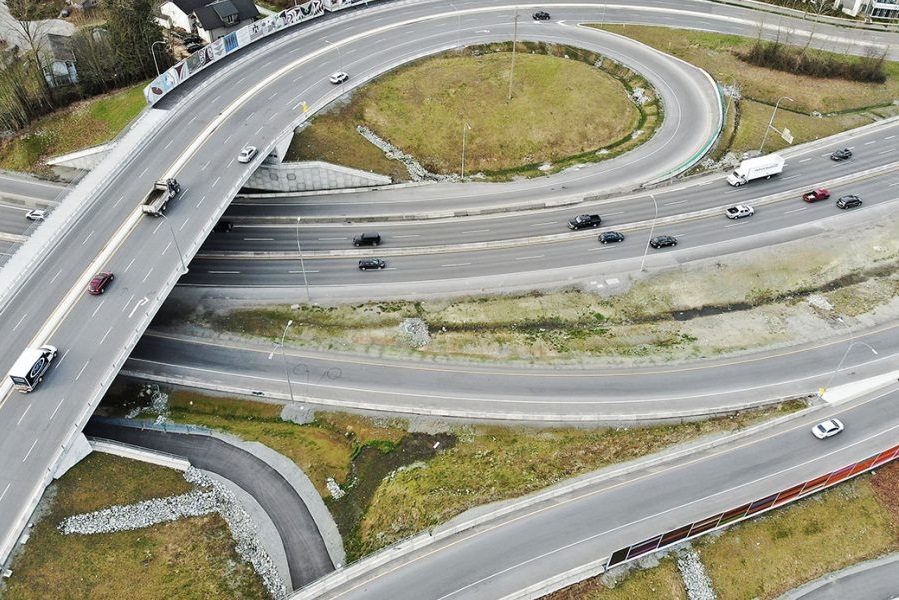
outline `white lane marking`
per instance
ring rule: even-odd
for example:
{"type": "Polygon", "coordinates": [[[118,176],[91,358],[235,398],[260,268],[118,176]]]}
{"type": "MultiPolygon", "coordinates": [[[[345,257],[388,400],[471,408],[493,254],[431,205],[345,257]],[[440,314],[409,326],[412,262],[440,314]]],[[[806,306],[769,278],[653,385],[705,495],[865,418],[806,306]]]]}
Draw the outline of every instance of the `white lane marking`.
{"type": "Polygon", "coordinates": [[[50,420],[52,420],[54,416],[55,416],[62,404],[66,397],[62,397],[53,412],[51,413],[50,420]]]}
{"type": "Polygon", "coordinates": [[[11,482],[7,484],[7,485],[4,489],[3,493],[1,494],[0,495],[0,500],[1,502],[3,498],[7,492],[11,485],[11,482]]]}
{"type": "Polygon", "coordinates": [[[215,187],[218,183],[220,181],[221,177],[220,176],[216,178],[216,179],[213,183],[212,187],[215,187]]]}
{"type": "Polygon", "coordinates": [[[206,198],[205,194],[197,204],[196,207],[198,208],[203,202],[206,198]]]}
{"type": "Polygon", "coordinates": [[[883,139],[887,140],[892,139],[896,137],[895,135],[889,135],[891,136],[887,136],[883,139]]]}
{"type": "Polygon", "coordinates": [[[211,163],[207,162],[201,165],[201,171],[205,171],[206,167],[211,163]]]}
{"type": "Polygon", "coordinates": [[[227,143],[233,136],[233,134],[229,134],[227,138],[224,140],[224,144],[228,144],[227,143]]]}
{"type": "Polygon", "coordinates": [[[516,257],[515,260],[528,260],[539,259],[544,257],[544,255],[533,255],[535,256],[516,257]]]}
{"type": "Polygon", "coordinates": [[[135,296],[133,293],[126,303],[123,304],[122,312],[124,312],[128,307],[135,296]]]}
{"type": "Polygon", "coordinates": [[[18,327],[24,320],[27,316],[27,313],[25,313],[16,324],[13,328],[13,331],[15,331],[18,327]]]}
{"type": "Polygon", "coordinates": [[[892,149],[887,149],[889,150],[885,150],[878,153],[878,155],[881,155],[891,153],[895,151],[892,149]]]}
{"type": "Polygon", "coordinates": [[[50,281],[50,283],[53,283],[58,277],[62,272],[62,269],[60,269],[54,276],[50,281]]]}
{"type": "MultiPolygon", "coordinates": [[[[291,270],[287,272],[290,274],[299,274],[303,273],[303,271],[301,270],[291,270]]],[[[305,272],[308,273],[318,273],[321,271],[317,270],[306,270],[305,272]]]]}
{"type": "Polygon", "coordinates": [[[243,241],[274,241],[274,238],[243,238],[243,241]]]}
{"type": "Polygon", "coordinates": [[[230,169],[233,166],[234,162],[235,159],[233,157],[229,162],[226,168],[226,169],[230,169]]]}
{"type": "Polygon", "coordinates": [[[802,208],[795,209],[788,211],[783,212],[782,214],[790,214],[800,212],[805,210],[809,207],[800,207],[802,208]]]}
{"type": "Polygon", "coordinates": [[[899,181],[892,183],[887,186],[889,187],[893,187],[891,186],[899,185],[899,181]]]}
{"type": "Polygon", "coordinates": [[[127,272],[130,268],[136,259],[136,256],[134,259],[133,257],[126,267],[123,272],[127,272]]]}
{"type": "Polygon", "coordinates": [[[146,173],[147,172],[149,167],[145,167],[145,169],[140,173],[139,177],[143,177],[146,173]]]}
{"type": "Polygon", "coordinates": [[[235,82],[235,85],[242,83],[246,78],[246,75],[235,82]]]}
{"type": "Polygon", "coordinates": [[[169,249],[172,245],[172,243],[170,240],[167,245],[164,249],[161,255],[165,255],[169,249]]]}
{"type": "Polygon", "coordinates": [[[185,219],[181,226],[179,227],[179,231],[182,231],[187,224],[188,224],[190,217],[186,218],[188,219],[185,219]]]}
{"type": "Polygon", "coordinates": [[[553,222],[538,223],[534,225],[535,227],[547,225],[554,225],[558,223],[557,221],[551,221],[553,222]]]}
{"type": "Polygon", "coordinates": [[[91,318],[94,318],[98,312],[105,302],[105,300],[100,301],[97,306],[93,312],[91,318]]]}
{"type": "Polygon", "coordinates": [[[877,143],[876,139],[871,141],[867,142],[862,145],[868,146],[866,145],[871,145],[877,143]]]}
{"type": "Polygon", "coordinates": [[[143,279],[142,278],[142,283],[146,281],[150,274],[151,274],[153,270],[152,266],[147,272],[143,279]]]}
{"type": "Polygon", "coordinates": [[[440,266],[442,267],[454,267],[465,266],[469,266],[473,263],[468,262],[466,263],[456,263],[444,264],[440,266]]]}
{"type": "Polygon", "coordinates": [[[663,203],[663,206],[667,206],[674,205],[682,204],[688,202],[688,198],[683,200],[676,201],[665,203],[663,203]]]}
{"type": "Polygon", "coordinates": [[[397,235],[391,236],[396,239],[401,239],[416,238],[421,237],[420,235],[416,234],[411,234],[407,235],[397,235]]]}
{"type": "Polygon", "coordinates": [[[17,425],[20,425],[22,421],[31,407],[31,403],[29,403],[25,410],[20,417],[17,422],[17,425]]]}
{"type": "Polygon", "coordinates": [[[783,177],[785,176],[781,176],[781,180],[787,180],[798,177],[798,174],[783,177]]]}
{"type": "Polygon", "coordinates": [[[29,450],[26,454],[22,460],[23,464],[25,462],[36,445],[38,440],[36,438],[29,450]]]}
{"type": "Polygon", "coordinates": [[[138,308],[149,301],[147,297],[143,297],[142,299],[137,302],[132,310],[129,314],[129,318],[133,317],[133,316],[138,308]]]}
{"type": "Polygon", "coordinates": [[[263,128],[263,126],[260,126],[256,131],[254,135],[254,137],[259,135],[261,132],[263,128]]]}
{"type": "Polygon", "coordinates": [[[276,117],[278,116],[278,113],[272,113],[268,120],[271,121],[276,117]]]}
{"type": "Polygon", "coordinates": [[[325,237],[321,238],[317,238],[319,242],[320,241],[337,241],[349,239],[345,237],[329,237],[323,238],[325,237]]]}
{"type": "Polygon", "coordinates": [[[221,98],[221,94],[219,95],[218,95],[212,100],[212,104],[216,104],[219,99],[221,98]]]}
{"type": "Polygon", "coordinates": [[[112,327],[113,326],[110,326],[106,333],[105,333],[101,339],[98,344],[101,346],[111,331],[112,327]]]}
{"type": "Polygon", "coordinates": [[[160,219],[158,224],[157,225],[154,229],[152,233],[155,235],[164,222],[164,220],[160,219]]]}
{"type": "Polygon", "coordinates": [[[194,116],[188,123],[188,125],[191,125],[195,120],[196,122],[197,116],[194,116]]]}
{"type": "Polygon", "coordinates": [[[66,357],[70,351],[71,349],[72,348],[68,348],[64,353],[62,357],[57,361],[55,367],[54,365],[54,369],[59,367],[61,363],[66,357]]]}
{"type": "Polygon", "coordinates": [[[174,138],[170,140],[169,143],[164,146],[164,149],[167,150],[171,145],[174,141],[174,138]]]}
{"type": "Polygon", "coordinates": [[[239,271],[225,271],[209,270],[211,271],[207,271],[207,273],[212,274],[238,274],[241,272],[239,271]]]}
{"type": "Polygon", "coordinates": [[[90,361],[91,360],[87,360],[81,369],[75,377],[74,380],[77,381],[83,373],[88,365],[90,361]]]}
{"type": "Polygon", "coordinates": [[[797,161],[800,163],[808,162],[809,161],[813,159],[810,157],[797,161]]]}
{"type": "Polygon", "coordinates": [[[93,235],[94,233],[94,231],[92,230],[83,241],[81,245],[83,246],[93,235]]]}
{"type": "Polygon", "coordinates": [[[113,208],[117,206],[124,198],[124,195],[121,195],[118,200],[116,200],[114,204],[112,206],[113,208]]]}
{"type": "Polygon", "coordinates": [[[709,182],[705,182],[697,184],[697,187],[700,187],[710,185],[713,183],[717,183],[714,181],[707,181],[709,182]]]}
{"type": "Polygon", "coordinates": [[[617,212],[603,213],[603,215],[607,217],[610,216],[615,216],[619,215],[624,214],[624,211],[619,211],[617,212]]]}
{"type": "Polygon", "coordinates": [[[491,230],[487,229],[484,229],[482,230],[477,230],[463,231],[462,234],[486,233],[487,233],[491,230]]]}

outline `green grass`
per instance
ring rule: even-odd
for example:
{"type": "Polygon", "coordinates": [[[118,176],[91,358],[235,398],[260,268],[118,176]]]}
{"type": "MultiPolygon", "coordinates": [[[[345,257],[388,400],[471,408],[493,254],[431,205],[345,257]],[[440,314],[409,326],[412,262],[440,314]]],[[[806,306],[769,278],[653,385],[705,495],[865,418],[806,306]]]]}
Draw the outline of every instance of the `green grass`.
{"type": "Polygon", "coordinates": [[[643,113],[627,98],[627,87],[647,84],[633,74],[606,60],[604,71],[579,61],[540,53],[560,50],[536,45],[516,54],[512,100],[508,100],[511,53],[501,46],[456,52],[418,61],[385,75],[355,92],[351,102],[314,118],[311,126],[295,137],[288,155],[293,160],[321,159],[367,170],[390,173],[393,177],[407,179],[408,175],[356,133],[355,125],[365,125],[421,162],[427,169],[437,173],[460,173],[462,129],[466,123],[472,128],[466,132],[466,174],[482,172],[493,177],[540,174],[535,168],[548,161],[558,168],[573,163],[599,159],[594,152],[607,147],[613,155],[646,140],[658,122],[657,105],[646,105],[643,113]],[[630,140],[631,132],[640,126],[645,132],[639,139],[630,140]]]}
{"type": "MultiPolygon", "coordinates": [[[[781,96],[790,96],[794,101],[781,101],[775,125],[778,129],[789,128],[794,136],[794,144],[808,142],[869,123],[877,119],[899,114],[899,109],[891,104],[899,94],[899,63],[887,62],[888,81],[884,84],[865,84],[836,79],[806,77],[750,65],[740,60],[735,54],[751,46],[755,40],[738,36],[643,26],[604,25],[604,30],[624,35],[671,54],[705,70],[724,85],[736,83],[743,97],[737,104],[740,118],[736,137],[730,147],[717,147],[716,156],[728,151],[741,152],[758,149],[775,103],[781,96]],[[822,113],[822,117],[811,116],[813,112],[822,113]]],[[[772,130],[765,145],[766,152],[775,151],[788,145],[772,130]]],[[[854,57],[844,55],[842,60],[855,61],[854,57]]],[[[826,53],[810,50],[818,55],[826,53]]]]}
{"type": "Polygon", "coordinates": [[[45,495],[46,512],[33,529],[28,543],[12,563],[13,576],[5,583],[4,600],[42,600],[46,598],[70,598],[156,600],[160,598],[231,598],[264,599],[267,594],[252,568],[237,557],[227,524],[217,515],[186,519],[135,531],[85,536],[78,535],[64,536],[55,528],[65,517],[119,503],[129,503],[150,498],[184,493],[192,488],[178,471],[96,453],[86,458],[50,487],[45,495]]]}
{"type": "Polygon", "coordinates": [[[830,572],[899,549],[899,538],[887,507],[881,504],[866,478],[849,482],[836,488],[760,518],[731,528],[718,539],[708,538],[699,544],[699,551],[720,600],[748,600],[752,598],[774,598],[792,588],[830,572]]]}
{"type": "Polygon", "coordinates": [[[0,169],[48,174],[49,169],[42,161],[47,157],[66,153],[105,143],[116,137],[147,105],[142,91],[145,84],[139,84],[116,92],[77,103],[38,120],[16,137],[0,145],[0,169]]]}

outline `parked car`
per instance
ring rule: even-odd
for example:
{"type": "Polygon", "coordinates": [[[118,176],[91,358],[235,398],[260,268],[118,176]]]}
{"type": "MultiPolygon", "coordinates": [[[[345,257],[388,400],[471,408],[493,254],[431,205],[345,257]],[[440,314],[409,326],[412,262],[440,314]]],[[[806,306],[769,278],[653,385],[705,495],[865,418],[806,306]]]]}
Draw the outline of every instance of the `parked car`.
{"type": "Polygon", "coordinates": [[[381,242],[381,236],[377,233],[363,233],[353,237],[353,242],[354,246],[378,246],[381,242]]]}
{"type": "Polygon", "coordinates": [[[661,235],[652,238],[649,243],[651,247],[655,248],[659,248],[677,245],[677,240],[674,236],[666,235],[661,235]]]}
{"type": "Polygon", "coordinates": [[[199,43],[193,42],[185,44],[185,47],[188,52],[192,54],[199,50],[203,48],[203,45],[199,43]]]}
{"type": "Polygon", "coordinates": [[[827,200],[830,196],[830,192],[825,189],[816,189],[803,194],[802,198],[806,202],[815,202],[823,200],[827,200]]]}
{"type": "Polygon", "coordinates": [[[846,160],[852,157],[852,153],[850,149],[846,148],[842,148],[832,152],[830,156],[831,160],[838,161],[846,160]]]}
{"type": "Polygon", "coordinates": [[[837,419],[830,419],[818,424],[812,428],[813,435],[819,439],[825,439],[833,436],[843,431],[844,427],[843,423],[837,419]]]}
{"type": "Polygon", "coordinates": [[[48,211],[38,209],[34,209],[28,211],[25,215],[27,219],[34,221],[42,221],[46,219],[48,215],[48,211]]]}
{"type": "Polygon", "coordinates": [[[598,241],[603,244],[611,243],[615,243],[624,241],[625,237],[623,234],[615,231],[609,231],[599,234],[598,241]]]}
{"type": "Polygon", "coordinates": [[[377,270],[386,268],[386,263],[384,260],[376,258],[367,258],[359,260],[358,266],[360,270],[377,270]]]}
{"type": "Polygon", "coordinates": [[[192,43],[197,44],[202,44],[203,40],[198,36],[194,34],[187,34],[182,37],[182,39],[187,45],[192,43]]]}
{"type": "Polygon", "coordinates": [[[545,11],[538,11],[534,13],[533,14],[533,19],[536,20],[548,20],[551,18],[549,13],[545,11]]]}
{"type": "Polygon", "coordinates": [[[230,232],[233,228],[233,222],[225,220],[219,220],[213,228],[213,232],[230,232]]]}
{"type": "Polygon", "coordinates": [[[92,295],[99,295],[104,293],[105,289],[114,279],[114,274],[111,272],[98,272],[90,281],[87,287],[87,292],[92,295]]]}
{"type": "Polygon", "coordinates": [[[837,202],[836,201],[836,206],[841,209],[846,209],[858,207],[862,205],[862,200],[856,195],[847,195],[839,198],[837,202]]]}
{"type": "Polygon", "coordinates": [[[257,148],[254,146],[245,146],[241,151],[238,157],[238,163],[248,163],[256,156],[257,152],[257,148]]]}
{"type": "Polygon", "coordinates": [[[332,74],[329,79],[330,83],[335,84],[341,84],[348,80],[348,73],[341,71],[339,71],[332,74]]]}
{"type": "Polygon", "coordinates": [[[591,227],[591,228],[600,227],[602,220],[599,214],[582,214],[573,218],[568,221],[568,227],[573,230],[591,227]]]}

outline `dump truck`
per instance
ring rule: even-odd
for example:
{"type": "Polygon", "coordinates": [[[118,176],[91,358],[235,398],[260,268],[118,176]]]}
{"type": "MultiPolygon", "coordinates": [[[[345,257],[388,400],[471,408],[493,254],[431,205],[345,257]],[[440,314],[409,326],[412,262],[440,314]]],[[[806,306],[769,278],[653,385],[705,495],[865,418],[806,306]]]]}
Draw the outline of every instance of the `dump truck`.
{"type": "Polygon", "coordinates": [[[154,187],[143,201],[141,208],[144,213],[155,216],[159,216],[163,214],[167,207],[168,202],[176,196],[181,190],[180,184],[173,178],[162,180],[155,182],[154,187]]]}
{"type": "Polygon", "coordinates": [[[774,154],[762,156],[745,160],[731,173],[727,177],[727,182],[733,186],[740,186],[745,184],[752,180],[762,178],[769,178],[773,175],[782,173],[785,161],[780,155],[774,154]]]}

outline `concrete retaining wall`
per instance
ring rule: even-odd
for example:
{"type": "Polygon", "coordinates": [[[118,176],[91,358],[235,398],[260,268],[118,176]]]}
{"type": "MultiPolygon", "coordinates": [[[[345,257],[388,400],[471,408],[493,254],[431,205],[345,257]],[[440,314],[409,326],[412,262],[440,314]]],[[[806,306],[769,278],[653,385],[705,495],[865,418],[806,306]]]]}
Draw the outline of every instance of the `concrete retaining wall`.
{"type": "Polygon", "coordinates": [[[392,182],[390,177],[319,161],[310,161],[299,163],[283,163],[279,165],[271,165],[263,164],[248,180],[245,187],[259,190],[279,192],[298,192],[367,187],[388,185],[392,182]]]}

